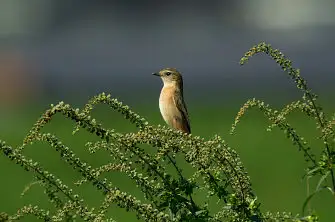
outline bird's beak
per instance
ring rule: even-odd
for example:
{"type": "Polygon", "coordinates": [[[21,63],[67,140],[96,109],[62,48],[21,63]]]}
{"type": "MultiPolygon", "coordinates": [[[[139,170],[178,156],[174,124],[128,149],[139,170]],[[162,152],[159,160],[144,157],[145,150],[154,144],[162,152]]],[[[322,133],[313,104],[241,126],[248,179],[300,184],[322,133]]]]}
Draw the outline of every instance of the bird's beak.
{"type": "Polygon", "coordinates": [[[152,75],[159,76],[161,75],[158,73],[152,73],[152,75]]]}

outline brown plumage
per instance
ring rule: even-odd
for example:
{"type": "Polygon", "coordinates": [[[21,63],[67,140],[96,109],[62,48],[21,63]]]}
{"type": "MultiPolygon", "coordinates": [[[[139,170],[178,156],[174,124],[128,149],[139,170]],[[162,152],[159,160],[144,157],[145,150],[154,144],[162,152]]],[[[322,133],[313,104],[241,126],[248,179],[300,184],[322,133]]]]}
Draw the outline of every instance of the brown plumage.
{"type": "Polygon", "coordinates": [[[164,120],[169,126],[173,128],[189,134],[191,132],[188,114],[186,106],[183,97],[183,81],[182,76],[176,69],[172,68],[167,68],[162,70],[157,73],[153,74],[162,78],[164,84],[160,94],[159,103],[160,111],[164,120]]]}

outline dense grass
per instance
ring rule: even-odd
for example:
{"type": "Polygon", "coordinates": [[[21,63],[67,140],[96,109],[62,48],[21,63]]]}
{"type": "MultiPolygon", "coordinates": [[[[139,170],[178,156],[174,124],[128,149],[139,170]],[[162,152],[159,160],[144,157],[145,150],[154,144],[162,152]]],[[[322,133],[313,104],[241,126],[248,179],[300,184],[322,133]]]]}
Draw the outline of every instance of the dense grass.
{"type": "MultiPolygon", "coordinates": [[[[190,107],[193,134],[208,138],[216,134],[222,135],[229,144],[238,151],[244,164],[250,175],[254,189],[262,205],[261,210],[280,211],[290,211],[294,213],[301,213],[301,208],[306,196],[306,181],[302,179],[305,165],[302,154],[292,144],[283,133],[276,129],[271,132],[266,132],[267,121],[258,110],[252,111],[246,116],[238,127],[236,135],[229,135],[229,130],[239,106],[232,105],[207,108],[203,107],[190,107]]],[[[0,211],[11,213],[23,205],[31,203],[43,206],[51,206],[39,186],[35,186],[23,197],[19,197],[25,186],[32,181],[32,176],[0,154],[0,173],[2,180],[0,184],[0,211]]],[[[77,155],[84,160],[90,162],[93,166],[110,161],[109,157],[101,153],[90,155],[84,146],[84,142],[95,140],[92,136],[82,131],[74,136],[71,134],[74,124],[61,116],[57,116],[43,131],[55,133],[67,145],[74,149],[77,155]]],[[[13,145],[19,145],[27,132],[43,110],[39,105],[34,108],[30,105],[9,113],[2,113],[1,118],[2,123],[0,130],[2,139],[13,145]]],[[[25,154],[38,161],[51,172],[57,175],[68,184],[75,178],[79,178],[78,174],[70,167],[61,161],[57,153],[45,144],[37,144],[27,147],[25,154]]],[[[291,115],[289,120],[316,150],[322,145],[317,140],[309,141],[317,136],[314,121],[296,112],[291,115]]],[[[122,132],[135,130],[135,127],[131,125],[118,114],[100,105],[93,115],[99,116],[106,127],[114,128],[122,132]]],[[[335,216],[334,206],[335,202],[333,197],[327,193],[321,193],[311,200],[311,208],[316,210],[322,221],[331,221],[335,216]]],[[[114,181],[115,185],[134,195],[140,195],[139,191],[125,176],[114,173],[108,176],[114,181]]],[[[153,124],[163,124],[156,106],[133,107],[135,111],[144,116],[153,124]],[[157,111],[153,114],[152,110],[157,111]]],[[[87,184],[79,188],[79,192],[92,206],[96,205],[101,201],[102,195],[94,188],[87,184]]],[[[120,212],[119,214],[113,213],[114,218],[120,221],[133,221],[135,216],[115,207],[110,210],[120,212]]],[[[36,221],[33,217],[28,217],[23,221],[36,221]]]]}

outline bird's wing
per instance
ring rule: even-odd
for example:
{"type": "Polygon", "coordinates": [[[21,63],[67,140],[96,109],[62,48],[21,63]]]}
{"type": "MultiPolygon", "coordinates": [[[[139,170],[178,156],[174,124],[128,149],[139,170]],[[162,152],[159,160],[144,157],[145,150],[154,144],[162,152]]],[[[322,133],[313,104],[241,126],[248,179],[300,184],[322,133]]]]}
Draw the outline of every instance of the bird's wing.
{"type": "Polygon", "coordinates": [[[173,101],[178,110],[180,111],[181,115],[181,119],[178,117],[174,117],[175,121],[175,127],[182,130],[182,131],[187,133],[191,133],[190,123],[189,121],[187,109],[184,101],[183,98],[182,92],[180,90],[176,90],[173,97],[173,101]]]}

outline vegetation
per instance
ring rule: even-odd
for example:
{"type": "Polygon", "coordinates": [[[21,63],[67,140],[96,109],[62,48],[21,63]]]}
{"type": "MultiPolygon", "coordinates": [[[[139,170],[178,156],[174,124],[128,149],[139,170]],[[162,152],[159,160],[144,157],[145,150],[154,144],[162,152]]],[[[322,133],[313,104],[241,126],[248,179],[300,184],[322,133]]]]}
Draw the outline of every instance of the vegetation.
{"type": "Polygon", "coordinates": [[[306,207],[313,196],[323,190],[328,190],[334,196],[335,185],[334,172],[334,139],[333,120],[328,119],[317,102],[317,97],[308,87],[306,82],[300,75],[300,71],[292,67],[292,63],[280,51],[263,42],[250,49],[240,61],[242,65],[254,55],[261,52],[265,53],[278,63],[288,74],[303,93],[301,100],[292,102],[279,111],[272,108],[262,101],[255,99],[248,100],[241,108],[235,119],[231,132],[234,133],[237,125],[247,110],[256,106],[271,121],[270,130],[274,127],[279,127],[303,154],[308,165],[305,177],[318,177],[319,182],[304,202],[302,216],[284,212],[276,213],[260,211],[260,204],[254,192],[248,175],[236,151],[232,148],[218,135],[207,141],[200,137],[186,134],[164,127],[151,125],[143,118],[118,101],[103,93],[92,98],[81,111],[61,102],[48,109],[35,124],[26,137],[22,145],[15,148],[1,141],[0,146],[2,153],[12,161],[34,174],[34,182],[28,185],[24,192],[28,192],[31,186],[40,185],[55,209],[43,209],[39,206],[27,205],[18,210],[16,214],[10,215],[4,212],[0,214],[0,221],[13,221],[21,219],[30,214],[45,221],[74,221],[79,218],[86,221],[113,221],[113,213],[108,212],[111,206],[117,206],[136,213],[137,217],[144,221],[317,221],[318,217],[310,212],[305,216],[306,207]],[[56,150],[62,159],[77,171],[81,179],[72,181],[77,186],[91,184],[104,195],[101,204],[97,209],[89,205],[81,195],[71,188],[73,184],[65,184],[61,179],[44,168],[38,161],[27,158],[24,153],[28,145],[41,141],[56,150]],[[110,162],[96,167],[81,159],[68,147],[53,134],[43,132],[43,127],[51,121],[56,114],[60,114],[76,123],[73,134],[82,128],[97,136],[97,141],[87,142],[86,147],[91,153],[106,152],[110,157],[110,162]],[[293,110],[298,110],[315,120],[316,126],[320,133],[317,137],[324,142],[320,156],[314,154],[307,140],[300,136],[292,126],[285,119],[293,110]],[[119,113],[137,127],[138,131],[130,133],[121,133],[107,128],[90,116],[92,111],[97,104],[105,104],[119,113]],[[113,185],[113,181],[105,176],[110,172],[119,172],[128,176],[142,192],[143,197],[136,197],[113,185]],[[193,169],[193,173],[188,175],[181,169],[178,158],[183,158],[193,169]],[[216,213],[210,206],[213,201],[221,207],[216,213]],[[205,194],[207,201],[197,201],[196,196],[205,194]]]}

